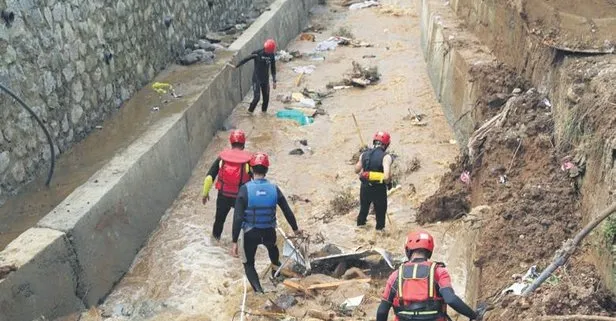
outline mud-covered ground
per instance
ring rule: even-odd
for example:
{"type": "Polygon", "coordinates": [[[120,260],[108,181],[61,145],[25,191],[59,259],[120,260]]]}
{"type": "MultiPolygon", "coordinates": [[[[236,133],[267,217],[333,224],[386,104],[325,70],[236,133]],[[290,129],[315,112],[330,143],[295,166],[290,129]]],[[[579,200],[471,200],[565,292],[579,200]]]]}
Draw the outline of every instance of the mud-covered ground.
{"type": "Polygon", "coordinates": [[[583,1],[573,0],[533,0],[513,1],[507,0],[515,4],[520,15],[527,24],[527,30],[548,45],[567,50],[585,52],[613,52],[616,41],[616,37],[613,31],[616,26],[616,1],[610,0],[587,0],[583,1]]]}
{"type": "MultiPolygon", "coordinates": [[[[580,149],[574,149],[582,140],[579,136],[575,142],[566,146],[558,146],[554,138],[554,123],[551,102],[534,89],[521,87],[518,94],[511,94],[511,85],[526,85],[518,82],[509,82],[509,86],[501,86],[502,93],[493,97],[509,97],[505,104],[489,98],[479,103],[484,120],[478,122],[477,129],[487,120],[508,109],[504,122],[490,130],[481,144],[474,145],[473,158],[462,157],[441,180],[440,190],[421,205],[417,222],[426,223],[463,217],[481,225],[474,263],[481,273],[478,286],[479,302],[487,302],[493,309],[487,315],[487,320],[531,320],[542,315],[590,314],[595,315],[616,315],[616,304],[613,296],[602,282],[587,252],[590,248],[584,245],[565,266],[559,270],[530,297],[501,296],[501,292],[515,282],[513,275],[524,275],[533,264],[541,271],[551,262],[555,252],[567,238],[571,237],[582,228],[580,180],[585,167],[579,161],[580,149]],[[571,160],[575,167],[568,168],[567,160],[571,160]]],[[[577,89],[578,93],[591,100],[590,92],[598,93],[606,81],[590,82],[598,73],[597,65],[605,67],[605,63],[586,61],[569,64],[570,77],[580,79],[582,84],[585,74],[589,84],[577,89]]],[[[597,110],[584,105],[584,100],[572,97],[581,104],[572,108],[584,108],[590,120],[597,110]]],[[[591,121],[578,124],[586,124],[586,134],[590,134],[591,121]]],[[[597,130],[595,136],[607,136],[597,130]]],[[[596,128],[606,128],[604,122],[600,125],[596,128]]],[[[607,115],[603,118],[614,119],[607,115]]]]}

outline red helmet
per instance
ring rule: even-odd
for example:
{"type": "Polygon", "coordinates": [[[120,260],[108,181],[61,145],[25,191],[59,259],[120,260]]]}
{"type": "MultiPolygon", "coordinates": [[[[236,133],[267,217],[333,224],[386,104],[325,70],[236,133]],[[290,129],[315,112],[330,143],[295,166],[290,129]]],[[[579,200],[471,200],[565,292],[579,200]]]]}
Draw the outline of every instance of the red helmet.
{"type": "Polygon", "coordinates": [[[258,152],[260,153],[255,153],[250,161],[250,166],[253,167],[259,165],[263,166],[267,168],[270,166],[268,155],[265,153],[258,152]]]}
{"type": "Polygon", "coordinates": [[[237,129],[230,132],[229,140],[231,144],[238,143],[245,144],[246,140],[246,137],[244,131],[237,129]]]}
{"type": "Polygon", "coordinates": [[[409,233],[406,239],[405,250],[410,251],[408,250],[424,249],[430,251],[428,252],[433,252],[434,248],[434,241],[432,236],[428,232],[422,231],[415,231],[409,233]]]}
{"type": "Polygon", "coordinates": [[[265,52],[270,54],[275,52],[276,50],[276,43],[273,39],[269,39],[265,41],[264,46],[264,50],[265,52]]]}
{"type": "Polygon", "coordinates": [[[373,141],[378,141],[382,143],[383,145],[387,146],[389,145],[391,141],[391,137],[389,133],[382,131],[377,131],[373,137],[373,141]]]}

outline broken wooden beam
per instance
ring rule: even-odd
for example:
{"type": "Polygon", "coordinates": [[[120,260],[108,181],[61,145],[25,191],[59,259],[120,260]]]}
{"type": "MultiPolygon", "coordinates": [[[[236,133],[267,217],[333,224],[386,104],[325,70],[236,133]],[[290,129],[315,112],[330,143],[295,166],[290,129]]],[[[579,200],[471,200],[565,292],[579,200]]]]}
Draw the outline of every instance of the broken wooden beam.
{"type": "Polygon", "coordinates": [[[307,311],[307,315],[311,317],[326,321],[331,321],[335,318],[336,314],[333,312],[325,312],[314,310],[313,311],[312,309],[307,311]]]}
{"type": "Polygon", "coordinates": [[[288,279],[286,279],[283,281],[283,285],[294,290],[301,292],[310,297],[314,297],[313,296],[309,291],[309,290],[300,284],[296,282],[292,281],[288,279]]]}

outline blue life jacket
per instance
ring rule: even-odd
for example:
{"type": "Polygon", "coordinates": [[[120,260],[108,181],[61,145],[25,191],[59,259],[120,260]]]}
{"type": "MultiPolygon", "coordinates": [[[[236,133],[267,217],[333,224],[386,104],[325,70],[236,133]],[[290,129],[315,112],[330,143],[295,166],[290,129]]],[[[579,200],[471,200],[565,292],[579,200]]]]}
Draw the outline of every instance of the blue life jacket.
{"type": "Polygon", "coordinates": [[[243,228],[259,228],[263,229],[268,228],[272,228],[276,226],[277,186],[264,179],[255,179],[245,184],[247,191],[247,197],[248,203],[244,217],[243,228]]]}

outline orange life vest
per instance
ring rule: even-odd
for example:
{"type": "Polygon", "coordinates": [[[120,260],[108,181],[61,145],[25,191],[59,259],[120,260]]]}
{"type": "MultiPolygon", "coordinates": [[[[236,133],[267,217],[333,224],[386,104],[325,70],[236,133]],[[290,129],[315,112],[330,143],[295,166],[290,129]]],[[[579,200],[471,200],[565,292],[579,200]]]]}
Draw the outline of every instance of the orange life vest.
{"type": "Polygon", "coordinates": [[[394,303],[394,311],[399,320],[403,321],[412,320],[439,320],[446,317],[446,305],[438,292],[437,285],[435,278],[435,272],[439,263],[428,261],[423,262],[407,263],[402,265],[398,271],[397,285],[397,295],[398,299],[394,303]]]}
{"type": "Polygon", "coordinates": [[[221,162],[218,176],[215,187],[225,196],[232,197],[237,197],[240,186],[249,181],[250,181],[250,177],[247,171],[247,163],[251,160],[252,155],[246,151],[234,149],[226,149],[220,153],[221,162]]]}

